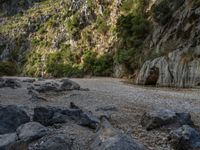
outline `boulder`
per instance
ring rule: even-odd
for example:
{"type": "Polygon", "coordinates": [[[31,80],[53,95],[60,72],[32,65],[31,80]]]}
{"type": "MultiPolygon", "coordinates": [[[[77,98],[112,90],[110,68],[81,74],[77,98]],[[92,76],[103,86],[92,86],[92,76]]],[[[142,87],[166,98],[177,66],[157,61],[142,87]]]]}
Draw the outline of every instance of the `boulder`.
{"type": "Polygon", "coordinates": [[[16,133],[8,133],[10,134],[6,134],[0,135],[0,149],[2,150],[6,150],[6,148],[15,142],[18,138],[16,133]]]}
{"type": "Polygon", "coordinates": [[[187,125],[186,125],[182,126],[182,127],[175,130],[170,133],[169,139],[170,143],[174,150],[195,150],[200,149],[200,133],[198,132],[193,128],[187,125]]]}
{"type": "Polygon", "coordinates": [[[146,148],[141,144],[135,140],[130,137],[130,136],[120,132],[120,130],[113,128],[110,124],[106,119],[104,119],[102,125],[102,127],[99,132],[98,132],[96,137],[90,146],[91,150],[146,150],[146,148]]]}
{"type": "Polygon", "coordinates": [[[21,125],[30,121],[30,119],[28,115],[27,115],[25,111],[24,111],[18,107],[14,105],[8,105],[10,106],[6,106],[4,107],[0,106],[0,134],[10,133],[15,132],[17,128],[21,125]]]}
{"type": "Polygon", "coordinates": [[[80,85],[75,82],[72,81],[68,79],[62,79],[61,82],[60,90],[62,91],[71,90],[80,90],[80,85]]]}
{"type": "Polygon", "coordinates": [[[43,81],[39,83],[35,84],[34,85],[34,86],[29,89],[31,89],[36,91],[40,93],[53,92],[71,91],[72,90],[80,90],[80,85],[75,82],[72,81],[68,79],[63,79],[59,81],[54,80],[56,81],[43,81]]]}
{"type": "Polygon", "coordinates": [[[32,88],[38,92],[42,93],[49,92],[58,92],[59,90],[59,84],[55,82],[43,82],[34,87],[32,88]]]}
{"type": "Polygon", "coordinates": [[[148,130],[150,130],[162,127],[163,126],[174,126],[179,127],[183,125],[193,125],[193,123],[191,119],[191,117],[189,113],[177,113],[174,111],[166,109],[160,109],[162,110],[158,110],[150,112],[145,112],[143,116],[142,117],[141,121],[141,125],[147,129],[148,130]]]}
{"type": "Polygon", "coordinates": [[[17,128],[17,134],[20,140],[31,142],[40,138],[48,134],[48,130],[49,132],[48,128],[45,127],[39,123],[35,122],[31,122],[24,124],[17,128]]]}
{"type": "Polygon", "coordinates": [[[34,113],[33,120],[42,124],[46,126],[50,126],[57,123],[64,123],[68,121],[74,121],[78,124],[94,129],[98,128],[99,123],[100,125],[100,120],[90,112],[84,112],[80,109],[79,108],[78,110],[76,105],[76,109],[69,108],[67,109],[62,108],[42,107],[37,107],[34,109],[34,113]]]}
{"type": "Polygon", "coordinates": [[[72,141],[64,134],[56,134],[58,135],[54,135],[43,142],[42,143],[39,147],[38,150],[71,150],[72,145],[72,141]]]}
{"type": "Polygon", "coordinates": [[[9,87],[15,89],[16,88],[20,88],[21,86],[20,82],[16,79],[8,78],[1,78],[0,83],[0,88],[9,87]]]}

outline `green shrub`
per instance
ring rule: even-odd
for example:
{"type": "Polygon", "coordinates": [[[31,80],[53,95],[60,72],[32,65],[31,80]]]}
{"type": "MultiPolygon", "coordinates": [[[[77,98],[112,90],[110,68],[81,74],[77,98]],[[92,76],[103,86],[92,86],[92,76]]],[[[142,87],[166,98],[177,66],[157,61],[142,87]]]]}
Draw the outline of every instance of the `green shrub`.
{"type": "Polygon", "coordinates": [[[93,75],[98,76],[110,76],[112,74],[113,70],[113,59],[112,55],[108,54],[105,54],[103,55],[96,59],[96,60],[93,67],[93,75]]]}
{"type": "Polygon", "coordinates": [[[12,62],[8,61],[1,61],[0,64],[0,76],[6,75],[11,76],[16,75],[18,73],[18,69],[16,64],[12,62]]]}
{"type": "Polygon", "coordinates": [[[112,74],[113,64],[113,58],[111,54],[106,54],[102,55],[99,57],[98,57],[96,52],[90,51],[85,51],[82,57],[83,63],[83,68],[85,73],[88,74],[96,76],[110,76],[112,74]]]}
{"type": "Polygon", "coordinates": [[[142,56],[142,52],[143,43],[150,31],[150,24],[148,20],[142,15],[135,15],[131,13],[126,16],[122,15],[120,18],[119,16],[116,27],[116,30],[119,41],[118,47],[118,51],[116,53],[114,58],[115,62],[116,63],[121,64],[125,64],[128,69],[132,70],[137,69],[140,63],[141,62],[137,60],[142,56]]]}

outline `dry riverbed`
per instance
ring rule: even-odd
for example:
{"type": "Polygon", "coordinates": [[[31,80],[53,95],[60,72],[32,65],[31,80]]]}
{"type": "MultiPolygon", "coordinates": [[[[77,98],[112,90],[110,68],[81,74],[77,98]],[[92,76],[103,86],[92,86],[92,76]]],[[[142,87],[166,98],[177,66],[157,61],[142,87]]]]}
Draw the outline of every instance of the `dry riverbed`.
{"type": "MultiPolygon", "coordinates": [[[[145,111],[164,108],[172,109],[181,112],[188,112],[192,114],[192,119],[198,128],[200,125],[200,93],[199,89],[174,89],[136,86],[124,83],[121,79],[105,78],[88,78],[83,79],[71,79],[81,85],[82,90],[78,90],[58,93],[54,93],[42,94],[41,96],[45,98],[48,101],[35,101],[30,99],[27,89],[30,83],[24,81],[22,87],[14,89],[8,88],[0,88],[0,105],[8,105],[12,104],[17,105],[25,109],[28,114],[33,115],[33,109],[37,106],[57,106],[68,107],[71,101],[85,110],[92,111],[96,115],[111,115],[111,121],[112,125],[120,129],[142,143],[151,150],[171,150],[167,142],[168,133],[163,129],[148,131],[141,127],[140,122],[141,117],[145,111]],[[100,108],[106,108],[103,110],[100,108]]],[[[72,137],[84,145],[87,150],[87,144],[93,136],[93,131],[87,131],[82,127],[76,126],[68,123],[62,126],[57,130],[69,132],[72,137]]],[[[17,78],[23,80],[26,78],[17,78]]]]}

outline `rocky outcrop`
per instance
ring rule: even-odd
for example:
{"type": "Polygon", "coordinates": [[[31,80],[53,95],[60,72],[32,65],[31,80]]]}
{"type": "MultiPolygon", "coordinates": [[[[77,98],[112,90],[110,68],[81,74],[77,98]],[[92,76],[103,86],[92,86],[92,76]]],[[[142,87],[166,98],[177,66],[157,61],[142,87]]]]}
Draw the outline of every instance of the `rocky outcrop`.
{"type": "Polygon", "coordinates": [[[169,86],[184,87],[194,87],[199,85],[200,81],[200,59],[195,59],[189,62],[183,62],[184,60],[183,59],[185,58],[180,58],[184,55],[182,51],[178,50],[169,54],[168,57],[162,57],[152,60],[154,61],[149,61],[145,62],[141,69],[137,79],[137,84],[148,85],[169,86]],[[153,68],[157,68],[158,72],[153,71],[153,74],[152,72],[153,68]]]}
{"type": "Polygon", "coordinates": [[[169,138],[169,142],[170,140],[171,145],[174,149],[175,150],[195,150],[200,149],[200,133],[198,132],[193,128],[187,125],[185,125],[180,128],[171,132],[169,138]]]}
{"type": "Polygon", "coordinates": [[[144,113],[144,114],[141,120],[141,125],[147,129],[148,130],[150,130],[158,128],[165,126],[165,127],[168,126],[175,128],[179,127],[183,125],[193,125],[193,123],[191,119],[191,117],[189,113],[177,113],[174,111],[165,109],[161,109],[163,110],[160,110],[149,112],[144,113]]]}
{"type": "MultiPolygon", "coordinates": [[[[159,24],[159,19],[163,19],[163,15],[167,16],[161,12],[158,12],[160,18],[156,18],[158,22],[154,23],[154,27],[153,32],[147,39],[148,47],[146,51],[152,50],[156,54],[162,56],[151,60],[146,61],[141,68],[137,78],[137,84],[148,85],[168,86],[183,87],[194,87],[200,84],[200,58],[199,39],[199,35],[200,31],[198,19],[200,15],[199,7],[197,7],[191,1],[187,0],[180,0],[180,2],[176,1],[170,1],[169,6],[170,7],[172,6],[177,8],[172,9],[169,15],[170,15],[167,21],[165,21],[165,24],[159,24]],[[158,73],[154,72],[152,75],[152,69],[158,68],[158,73]],[[157,79],[155,75],[159,76],[157,79]]],[[[158,4],[164,2],[165,0],[161,0],[154,5],[160,5],[158,4]]]]}

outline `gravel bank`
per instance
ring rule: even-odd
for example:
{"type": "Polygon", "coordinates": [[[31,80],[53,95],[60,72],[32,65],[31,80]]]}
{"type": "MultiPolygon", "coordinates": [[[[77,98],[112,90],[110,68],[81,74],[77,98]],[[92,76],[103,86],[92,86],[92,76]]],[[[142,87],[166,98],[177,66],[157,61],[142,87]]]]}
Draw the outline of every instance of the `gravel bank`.
{"type": "MultiPolygon", "coordinates": [[[[120,128],[125,132],[132,135],[136,139],[140,141],[144,144],[151,150],[171,150],[167,142],[167,132],[161,130],[146,132],[140,125],[140,119],[144,111],[161,108],[169,108],[178,111],[190,112],[196,125],[200,127],[200,118],[197,116],[200,116],[200,94],[199,89],[174,89],[149,87],[135,86],[126,84],[119,79],[107,78],[88,78],[84,79],[71,79],[80,84],[83,89],[89,89],[89,91],[84,90],[78,91],[65,92],[58,95],[58,94],[53,93],[42,95],[44,97],[48,100],[47,102],[41,101],[30,101],[28,93],[26,88],[29,86],[29,83],[22,83],[24,84],[22,88],[13,89],[7,88],[0,88],[0,104],[6,105],[11,104],[15,104],[20,106],[24,108],[29,114],[33,114],[33,108],[36,106],[44,106],[48,105],[53,106],[64,106],[68,107],[70,102],[72,101],[79,106],[84,109],[89,110],[98,115],[107,113],[111,114],[111,123],[116,127],[120,128]],[[117,111],[97,111],[95,109],[106,106],[113,106],[117,108],[117,111]]],[[[77,131],[73,130],[71,126],[67,126],[61,128],[64,130],[69,129],[69,132],[73,133],[74,138],[80,139],[79,133],[77,131]]],[[[87,137],[88,132],[81,128],[77,127],[79,131],[83,132],[81,139],[86,139],[83,137],[87,137]]],[[[82,142],[88,143],[89,141],[82,140],[82,142]]],[[[92,139],[92,134],[90,130],[91,137],[92,139]]]]}

